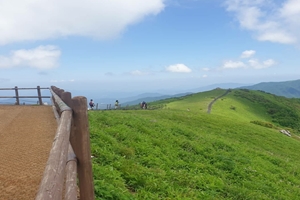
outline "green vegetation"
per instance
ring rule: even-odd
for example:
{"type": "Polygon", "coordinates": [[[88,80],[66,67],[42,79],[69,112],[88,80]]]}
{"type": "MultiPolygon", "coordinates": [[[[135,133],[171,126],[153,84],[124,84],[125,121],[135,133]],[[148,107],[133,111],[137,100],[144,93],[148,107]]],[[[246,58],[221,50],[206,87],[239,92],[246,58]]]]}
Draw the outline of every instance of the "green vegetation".
{"type": "Polygon", "coordinates": [[[252,86],[242,87],[244,88],[254,90],[259,90],[274,94],[280,96],[284,96],[290,98],[299,98],[300,96],[300,80],[292,80],[294,81],[276,82],[268,82],[260,83],[252,86]]]}
{"type": "Polygon", "coordinates": [[[157,110],[127,110],[89,111],[92,154],[95,189],[97,199],[181,199],[294,199],[298,199],[300,194],[300,161],[298,157],[299,141],[294,117],[299,115],[300,102],[296,100],[291,100],[256,91],[240,90],[234,90],[213,104],[211,114],[206,114],[208,103],[225,92],[224,90],[215,90],[186,96],[151,103],[157,110]],[[293,106],[292,115],[284,115],[294,122],[290,126],[286,126],[280,116],[293,106]],[[278,129],[288,127],[294,137],[288,137],[280,133],[278,129]],[[275,114],[267,111],[274,108],[276,110],[275,114]]]}

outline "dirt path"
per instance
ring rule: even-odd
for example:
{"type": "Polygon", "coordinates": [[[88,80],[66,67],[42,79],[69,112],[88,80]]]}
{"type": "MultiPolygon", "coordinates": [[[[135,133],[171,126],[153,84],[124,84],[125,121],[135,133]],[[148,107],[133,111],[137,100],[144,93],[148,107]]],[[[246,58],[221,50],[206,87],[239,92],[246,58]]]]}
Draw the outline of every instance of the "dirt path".
{"type": "Polygon", "coordinates": [[[0,200],[23,200],[34,199],[39,186],[52,144],[55,134],[57,126],[51,106],[0,106],[0,177],[0,200]]]}
{"type": "Polygon", "coordinates": [[[211,102],[210,103],[208,107],[207,113],[210,114],[212,106],[217,100],[227,95],[231,90],[229,88],[225,93],[217,97],[211,102]]]}

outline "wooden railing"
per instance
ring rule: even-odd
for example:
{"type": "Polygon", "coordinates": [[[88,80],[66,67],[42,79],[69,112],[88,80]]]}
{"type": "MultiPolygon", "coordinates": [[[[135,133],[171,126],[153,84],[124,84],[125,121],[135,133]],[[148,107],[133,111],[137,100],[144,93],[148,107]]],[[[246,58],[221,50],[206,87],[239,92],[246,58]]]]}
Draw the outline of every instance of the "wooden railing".
{"type": "Polygon", "coordinates": [[[36,87],[38,88],[19,88],[16,86],[13,88],[0,88],[0,90],[14,90],[15,92],[15,96],[0,96],[0,98],[15,98],[16,100],[15,104],[18,105],[20,105],[20,98],[37,98],[40,105],[43,105],[42,99],[45,98],[50,98],[50,96],[42,96],[41,94],[41,90],[44,89],[48,89],[46,90],[50,89],[46,87],[47,88],[42,88],[39,86],[36,87]],[[19,96],[19,90],[37,90],[37,96],[19,96]]]}
{"type": "Polygon", "coordinates": [[[58,88],[54,86],[51,86],[50,91],[52,95],[52,106],[58,125],[57,130],[44,173],[38,192],[36,196],[36,200],[58,200],[62,199],[69,200],[76,200],[78,195],[79,195],[81,200],[95,200],[94,191],[91,157],[89,131],[87,111],[87,99],[82,96],[71,98],[71,93],[58,88]],[[79,194],[77,188],[77,177],[79,184],[79,194]],[[63,195],[63,190],[66,193],[63,195]]]}

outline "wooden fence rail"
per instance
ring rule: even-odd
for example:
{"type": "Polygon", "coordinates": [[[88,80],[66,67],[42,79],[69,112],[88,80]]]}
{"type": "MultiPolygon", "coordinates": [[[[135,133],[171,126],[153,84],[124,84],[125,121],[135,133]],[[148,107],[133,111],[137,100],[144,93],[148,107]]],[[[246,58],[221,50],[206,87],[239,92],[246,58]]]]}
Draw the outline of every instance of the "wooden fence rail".
{"type": "Polygon", "coordinates": [[[41,94],[41,90],[44,89],[50,89],[47,87],[42,87],[38,86],[35,88],[19,88],[16,86],[13,88],[0,88],[0,90],[14,90],[15,92],[15,96],[0,96],[0,98],[14,98],[16,99],[16,103],[14,104],[19,105],[20,105],[20,98],[38,98],[39,104],[42,105],[43,105],[42,99],[45,98],[52,98],[49,96],[42,96],[41,94]],[[19,96],[19,90],[37,90],[37,96],[19,96]]]}
{"type": "Polygon", "coordinates": [[[88,125],[87,106],[87,99],[82,96],[71,98],[71,93],[65,91],[54,86],[51,86],[50,90],[52,95],[53,109],[58,125],[57,130],[44,173],[39,190],[36,196],[36,200],[63,199],[63,190],[65,190],[64,199],[77,199],[77,178],[78,176],[80,199],[83,200],[95,200],[94,191],[90,146],[89,129],[88,125]]]}

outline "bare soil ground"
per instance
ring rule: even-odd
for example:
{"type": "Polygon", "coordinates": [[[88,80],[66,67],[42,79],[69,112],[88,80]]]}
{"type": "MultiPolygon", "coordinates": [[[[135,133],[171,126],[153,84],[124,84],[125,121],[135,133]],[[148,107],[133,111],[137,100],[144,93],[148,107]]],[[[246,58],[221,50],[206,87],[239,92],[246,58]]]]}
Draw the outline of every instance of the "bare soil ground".
{"type": "Polygon", "coordinates": [[[46,164],[55,134],[57,126],[51,106],[0,106],[0,200],[25,200],[34,199],[39,187],[39,186],[46,164]]]}

